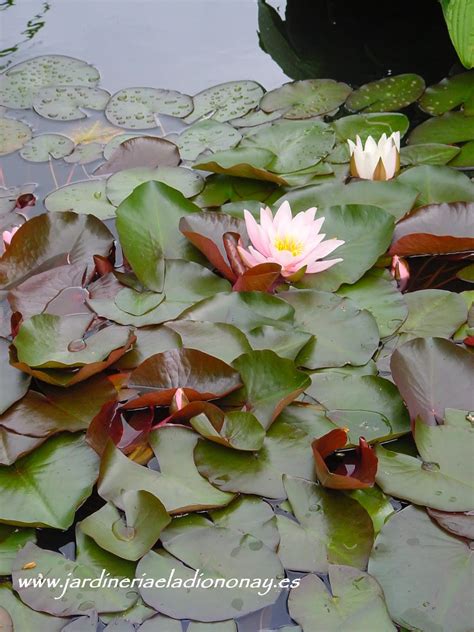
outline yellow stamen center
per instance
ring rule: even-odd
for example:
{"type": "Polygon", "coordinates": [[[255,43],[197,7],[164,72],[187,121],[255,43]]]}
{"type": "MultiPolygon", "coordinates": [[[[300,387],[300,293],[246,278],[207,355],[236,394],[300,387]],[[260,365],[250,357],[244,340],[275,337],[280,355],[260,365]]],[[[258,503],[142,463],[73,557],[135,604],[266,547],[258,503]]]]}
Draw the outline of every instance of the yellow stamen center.
{"type": "Polygon", "coordinates": [[[303,251],[303,244],[292,236],[284,236],[282,237],[276,237],[274,243],[275,248],[280,251],[288,251],[294,256],[300,255],[303,251]]]}

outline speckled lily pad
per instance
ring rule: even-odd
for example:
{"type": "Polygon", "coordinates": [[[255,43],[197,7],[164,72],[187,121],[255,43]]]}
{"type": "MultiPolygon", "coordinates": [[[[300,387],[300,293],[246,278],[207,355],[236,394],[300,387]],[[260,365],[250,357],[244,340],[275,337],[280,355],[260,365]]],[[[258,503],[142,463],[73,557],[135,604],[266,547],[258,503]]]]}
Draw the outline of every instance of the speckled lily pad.
{"type": "Polygon", "coordinates": [[[44,55],[20,63],[8,69],[0,78],[0,104],[10,108],[29,109],[37,92],[42,88],[48,86],[66,85],[85,86],[95,86],[99,80],[100,76],[96,68],[81,60],[61,55],[44,55]]]}
{"type": "Polygon", "coordinates": [[[419,104],[422,109],[429,114],[438,116],[455,108],[463,104],[464,114],[474,114],[474,71],[470,71],[444,79],[437,84],[428,87],[420,100],[419,104]]]}
{"type": "Polygon", "coordinates": [[[47,210],[51,212],[73,211],[79,214],[86,214],[93,215],[103,220],[111,218],[115,216],[115,207],[110,204],[106,195],[106,184],[105,180],[87,180],[73,183],[60,188],[52,192],[45,198],[44,203],[47,210]]]}
{"type": "Polygon", "coordinates": [[[231,126],[231,125],[212,120],[205,120],[196,123],[182,132],[177,141],[181,157],[186,160],[195,160],[199,154],[208,149],[212,152],[225,150],[235,146],[241,139],[241,133],[231,126]]]}
{"type": "Polygon", "coordinates": [[[12,153],[21,148],[32,138],[32,132],[30,127],[23,122],[8,118],[0,118],[0,155],[6,155],[12,153]]]}
{"type": "Polygon", "coordinates": [[[267,112],[272,112],[280,110],[285,110],[283,117],[287,119],[304,119],[328,113],[338,108],[343,104],[351,92],[351,88],[347,84],[330,79],[309,79],[301,81],[290,82],[265,94],[261,100],[260,107],[267,112]]]}
{"type": "Polygon", "coordinates": [[[103,151],[103,144],[96,142],[91,142],[77,145],[72,153],[64,158],[65,162],[72,164],[79,164],[81,165],[93,162],[101,158],[103,151]]]}
{"type": "Polygon", "coordinates": [[[232,120],[230,122],[234,127],[239,128],[253,127],[277,120],[282,117],[283,111],[266,112],[260,109],[256,109],[249,112],[243,116],[232,120]]]}
{"type": "Polygon", "coordinates": [[[99,88],[87,86],[57,86],[43,88],[37,93],[33,101],[33,107],[36,112],[43,117],[52,120],[58,120],[65,121],[82,119],[88,116],[82,109],[100,110],[104,109],[110,97],[110,93],[105,90],[99,88]]]}
{"type": "Polygon", "coordinates": [[[382,79],[368,83],[352,93],[346,101],[346,105],[347,109],[357,112],[385,112],[396,111],[408,106],[415,101],[422,95],[425,88],[425,83],[422,77],[418,75],[408,73],[382,79]]]}
{"type": "Polygon", "coordinates": [[[223,122],[243,116],[258,105],[263,94],[264,90],[261,85],[253,81],[245,80],[222,83],[204,90],[193,97],[194,109],[190,115],[186,117],[186,122],[192,123],[204,116],[223,122]]]}
{"type": "Polygon", "coordinates": [[[192,197],[200,192],[204,186],[204,181],[200,174],[190,169],[179,167],[160,167],[156,169],[149,169],[140,167],[117,172],[108,178],[106,188],[106,194],[111,203],[117,206],[138,186],[145,182],[153,180],[161,182],[178,190],[186,197],[192,197]]]}
{"type": "Polygon", "coordinates": [[[191,97],[176,91],[142,87],[123,89],[113,95],[110,99],[105,110],[106,117],[112,123],[120,127],[131,129],[149,129],[157,126],[155,115],[162,114],[183,118],[191,113],[193,109],[193,102],[191,97]]]}
{"type": "Polygon", "coordinates": [[[73,151],[75,144],[71,139],[63,135],[51,133],[53,134],[42,134],[34,137],[24,145],[19,154],[26,160],[32,162],[46,162],[51,158],[57,159],[62,158],[68,155],[73,151]]]}

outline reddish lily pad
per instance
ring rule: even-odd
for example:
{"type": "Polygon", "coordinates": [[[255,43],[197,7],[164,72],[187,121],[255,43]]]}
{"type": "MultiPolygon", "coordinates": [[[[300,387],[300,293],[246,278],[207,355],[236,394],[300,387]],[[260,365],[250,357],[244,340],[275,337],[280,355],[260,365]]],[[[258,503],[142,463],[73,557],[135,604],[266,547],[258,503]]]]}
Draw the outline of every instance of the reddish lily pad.
{"type": "Polygon", "coordinates": [[[99,175],[112,174],[122,170],[140,167],[155,169],[160,166],[177,166],[180,162],[180,156],[177,146],[173,143],[165,139],[151,136],[138,136],[124,141],[117,147],[107,161],[101,165],[95,170],[94,175],[99,175]]]}

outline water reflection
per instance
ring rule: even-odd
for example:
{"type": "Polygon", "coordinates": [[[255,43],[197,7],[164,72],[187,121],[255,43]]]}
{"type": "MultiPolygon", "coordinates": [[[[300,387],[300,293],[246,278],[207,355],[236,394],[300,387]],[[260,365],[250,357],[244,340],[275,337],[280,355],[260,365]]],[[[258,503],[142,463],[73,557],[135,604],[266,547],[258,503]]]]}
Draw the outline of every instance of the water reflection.
{"type": "MultiPolygon", "coordinates": [[[[10,56],[20,50],[21,46],[36,36],[39,31],[44,27],[46,23],[45,16],[51,7],[50,3],[46,2],[43,2],[39,11],[34,14],[32,18],[28,19],[25,28],[21,33],[22,39],[18,41],[14,44],[5,48],[0,49],[0,57],[8,58],[4,63],[0,64],[0,71],[3,71],[9,67],[13,62],[13,60],[10,56]]],[[[15,6],[15,0],[5,0],[0,3],[0,11],[4,11],[15,6]]]]}

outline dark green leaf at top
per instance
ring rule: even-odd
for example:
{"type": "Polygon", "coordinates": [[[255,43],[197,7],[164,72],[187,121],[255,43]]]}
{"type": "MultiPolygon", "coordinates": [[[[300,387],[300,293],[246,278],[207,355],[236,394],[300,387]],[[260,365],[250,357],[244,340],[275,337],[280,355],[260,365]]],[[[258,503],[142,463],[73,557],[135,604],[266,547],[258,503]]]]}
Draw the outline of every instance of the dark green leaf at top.
{"type": "Polygon", "coordinates": [[[346,104],[347,109],[357,112],[361,111],[366,112],[385,112],[396,111],[408,106],[419,98],[425,89],[425,82],[421,76],[414,74],[402,74],[383,78],[369,83],[362,86],[351,94],[348,98],[346,104]]]}

